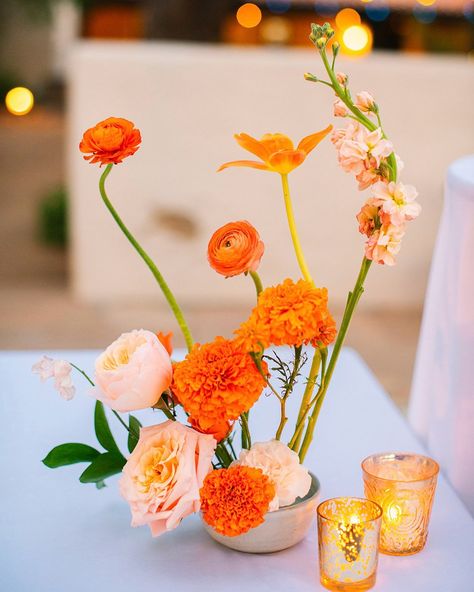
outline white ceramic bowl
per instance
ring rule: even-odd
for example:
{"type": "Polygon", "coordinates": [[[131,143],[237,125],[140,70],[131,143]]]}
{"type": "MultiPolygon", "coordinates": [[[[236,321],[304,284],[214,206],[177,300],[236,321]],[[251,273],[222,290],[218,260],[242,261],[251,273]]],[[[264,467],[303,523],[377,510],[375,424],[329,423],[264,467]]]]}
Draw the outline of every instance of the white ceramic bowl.
{"type": "Polygon", "coordinates": [[[218,533],[203,520],[204,528],[213,539],[219,543],[232,549],[248,553],[269,553],[279,551],[290,547],[300,542],[307,534],[316,516],[316,508],[318,503],[320,488],[319,480],[311,473],[312,482],[308,494],[303,498],[298,498],[292,505],[284,507],[276,511],[267,513],[263,523],[243,534],[233,537],[222,535],[218,533]]]}

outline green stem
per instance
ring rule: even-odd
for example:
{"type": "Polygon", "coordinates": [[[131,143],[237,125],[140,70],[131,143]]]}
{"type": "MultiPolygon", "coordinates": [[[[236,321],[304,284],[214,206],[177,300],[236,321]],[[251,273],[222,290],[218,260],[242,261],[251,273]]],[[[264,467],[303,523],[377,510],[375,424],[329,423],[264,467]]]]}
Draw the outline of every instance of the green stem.
{"type": "Polygon", "coordinates": [[[248,417],[247,412],[243,412],[240,417],[241,421],[242,433],[243,436],[242,441],[242,447],[249,450],[252,444],[250,431],[248,421],[248,417]],[[245,441],[245,447],[244,444],[244,439],[245,441]]]}
{"type": "Polygon", "coordinates": [[[329,363],[313,410],[309,419],[302,445],[299,454],[301,463],[303,463],[310,444],[312,440],[315,427],[321,407],[328,389],[335,367],[354,312],[358,302],[364,290],[364,283],[372,262],[364,257],[353,291],[350,293],[341,324],[331,355],[329,363]]]}
{"type": "Polygon", "coordinates": [[[313,284],[314,283],[305,260],[303,252],[299,238],[295,221],[291,199],[287,174],[281,174],[282,185],[285,205],[288,222],[291,235],[296,256],[299,266],[305,280],[313,284]]]}
{"type": "Polygon", "coordinates": [[[128,432],[130,432],[130,429],[121,417],[118,412],[112,409],[113,414],[114,414],[119,421],[128,432]]]}
{"type": "Polygon", "coordinates": [[[313,357],[311,366],[306,385],[301,402],[294,433],[288,445],[293,450],[297,451],[301,440],[302,435],[301,428],[298,431],[298,427],[304,419],[307,413],[308,406],[315,386],[317,376],[319,372],[321,361],[321,354],[320,350],[316,348],[313,357]]]}
{"type": "Polygon", "coordinates": [[[257,295],[257,299],[263,289],[262,281],[257,272],[253,271],[249,271],[249,273],[255,285],[257,295]]]}
{"type": "Polygon", "coordinates": [[[129,241],[141,257],[148,267],[158,283],[173,312],[176,319],[185,339],[188,351],[190,351],[193,345],[193,340],[190,331],[183,314],[172,292],[154,262],[144,250],[126,226],[113,206],[106,193],[105,186],[105,182],[112,168],[112,164],[108,164],[105,169],[100,178],[99,185],[100,194],[106,206],[116,222],[129,241]]]}

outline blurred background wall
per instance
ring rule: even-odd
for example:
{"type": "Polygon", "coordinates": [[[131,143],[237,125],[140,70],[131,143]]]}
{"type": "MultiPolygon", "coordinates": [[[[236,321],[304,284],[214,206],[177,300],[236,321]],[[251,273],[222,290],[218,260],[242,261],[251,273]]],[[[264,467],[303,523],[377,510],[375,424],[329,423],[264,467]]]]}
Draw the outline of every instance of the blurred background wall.
{"type": "MultiPolygon", "coordinates": [[[[34,97],[34,106],[14,101],[0,108],[0,348],[103,347],[121,332],[137,326],[177,331],[153,283],[100,204],[97,192],[98,169],[83,162],[76,147],[84,129],[111,114],[130,118],[143,130],[143,145],[135,157],[113,171],[109,186],[115,205],[158,262],[183,302],[197,338],[206,340],[218,333],[229,334],[247,313],[254,294],[245,278],[225,280],[212,273],[205,260],[206,242],[215,228],[230,219],[249,218],[260,230],[268,248],[261,270],[267,283],[297,272],[283,215],[278,176],[249,170],[214,171],[221,162],[245,157],[231,136],[241,130],[258,136],[268,131],[282,131],[297,139],[332,122],[332,99],[327,88],[303,81],[304,71],[321,72],[317,56],[308,39],[310,22],[332,22],[342,46],[340,69],[350,71],[353,90],[371,90],[382,107],[385,127],[406,164],[403,181],[417,185],[424,212],[408,231],[396,269],[374,268],[369,277],[366,295],[349,337],[399,403],[406,402],[430,260],[442,204],[444,175],[451,161],[473,151],[474,126],[472,104],[473,88],[474,6],[472,0],[328,0],[322,1],[272,0],[250,3],[227,0],[3,0],[0,6],[0,93],[3,100],[13,87],[29,87],[34,97]]],[[[363,198],[350,177],[337,168],[333,146],[326,140],[291,177],[298,225],[317,281],[330,289],[333,309],[338,316],[360,259],[363,245],[354,217],[363,198]]]]}

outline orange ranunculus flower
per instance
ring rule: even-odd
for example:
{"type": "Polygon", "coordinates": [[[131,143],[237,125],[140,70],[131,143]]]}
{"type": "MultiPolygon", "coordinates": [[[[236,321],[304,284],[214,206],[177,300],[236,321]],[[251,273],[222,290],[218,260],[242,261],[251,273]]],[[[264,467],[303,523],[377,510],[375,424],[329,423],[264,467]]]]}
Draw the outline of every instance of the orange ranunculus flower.
{"type": "Polygon", "coordinates": [[[249,167],[283,174],[287,174],[297,167],[302,164],[308,155],[324,138],[333,129],[331,124],[327,128],[303,138],[295,150],[292,140],[285,135],[280,133],[272,134],[265,134],[260,141],[245,133],[237,134],[234,136],[240,146],[260,158],[262,162],[247,160],[234,161],[223,164],[218,170],[219,171],[232,166],[249,167]]]}
{"type": "Polygon", "coordinates": [[[232,429],[234,423],[227,421],[220,421],[204,429],[201,426],[199,420],[189,416],[189,422],[192,427],[197,431],[205,434],[212,435],[218,443],[223,440],[228,436],[232,429]]]}
{"type": "Polygon", "coordinates": [[[275,496],[275,486],[268,476],[263,473],[261,469],[239,465],[235,465],[228,468],[211,471],[206,477],[200,490],[201,508],[204,520],[219,533],[228,536],[236,536],[246,532],[262,523],[272,501],[275,496]]]}
{"type": "MultiPolygon", "coordinates": [[[[195,344],[184,360],[173,365],[173,380],[171,388],[173,394],[188,414],[198,422],[201,430],[203,431],[223,422],[236,420],[243,412],[248,411],[257,400],[265,387],[266,383],[248,352],[237,345],[235,341],[226,340],[222,337],[216,337],[214,341],[206,344],[195,344]]],[[[262,363],[263,371],[267,372],[267,365],[262,363]]]]}
{"type": "Polygon", "coordinates": [[[237,343],[245,350],[251,352],[257,352],[272,345],[277,346],[283,345],[296,346],[311,344],[316,348],[320,343],[326,346],[332,342],[336,335],[336,329],[335,322],[327,307],[328,297],[327,288],[316,288],[312,283],[302,279],[295,283],[291,279],[287,279],[281,284],[267,288],[260,293],[256,307],[252,311],[250,317],[235,331],[237,343]]]}
{"type": "Polygon", "coordinates": [[[134,154],[138,149],[141,142],[141,135],[139,130],[135,128],[133,123],[125,119],[121,118],[110,117],[105,120],[98,123],[93,127],[88,129],[84,134],[79,146],[80,151],[88,155],[83,157],[91,163],[110,164],[117,164],[122,162],[124,158],[134,154]]]}
{"type": "Polygon", "coordinates": [[[235,276],[250,271],[256,271],[264,252],[264,244],[260,239],[258,232],[248,221],[238,221],[226,224],[214,232],[208,244],[208,260],[212,268],[218,273],[227,277],[235,276]]]}
{"type": "Polygon", "coordinates": [[[170,357],[172,356],[173,350],[172,342],[173,334],[172,332],[165,334],[161,331],[157,333],[157,335],[158,339],[165,348],[170,357]]]}

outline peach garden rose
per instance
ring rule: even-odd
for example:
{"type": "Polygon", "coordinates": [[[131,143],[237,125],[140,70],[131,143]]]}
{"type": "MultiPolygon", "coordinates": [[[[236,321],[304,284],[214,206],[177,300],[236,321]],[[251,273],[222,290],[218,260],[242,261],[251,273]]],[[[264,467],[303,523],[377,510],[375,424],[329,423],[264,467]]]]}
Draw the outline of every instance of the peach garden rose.
{"type": "Polygon", "coordinates": [[[153,536],[157,536],[178,526],[184,517],[199,510],[200,506],[199,491],[206,476],[212,468],[211,463],[217,441],[211,436],[200,433],[177,422],[169,420],[161,424],[141,429],[139,442],[124,467],[120,485],[120,492],[130,505],[132,516],[132,526],[149,525],[153,536]]]}
{"type": "Polygon", "coordinates": [[[97,386],[93,391],[95,397],[114,410],[122,412],[126,412],[150,407],[157,403],[163,393],[170,385],[172,377],[172,368],[169,353],[156,335],[150,331],[142,329],[123,334],[115,341],[97,358],[95,368],[95,382],[97,386]]]}

